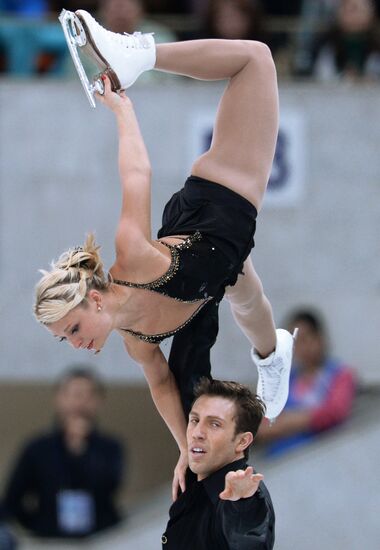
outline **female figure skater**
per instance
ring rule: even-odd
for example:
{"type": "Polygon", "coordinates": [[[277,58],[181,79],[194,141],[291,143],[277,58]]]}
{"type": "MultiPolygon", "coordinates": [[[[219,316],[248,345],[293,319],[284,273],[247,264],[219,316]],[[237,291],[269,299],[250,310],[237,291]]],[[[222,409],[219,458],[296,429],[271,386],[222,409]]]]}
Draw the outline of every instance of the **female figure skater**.
{"type": "Polygon", "coordinates": [[[252,357],[259,370],[258,393],[267,406],[266,416],[274,420],[286,402],[293,344],[293,336],[285,330],[275,330],[271,307],[249,257],[252,248],[257,212],[261,206],[272,164],[278,128],[278,97],[275,69],[269,49],[259,42],[218,40],[204,40],[155,45],[151,35],[119,35],[103,29],[87,12],[80,10],[76,13],[82,23],[87,37],[86,49],[103,71],[104,93],[97,98],[113,111],[118,125],[119,143],[119,164],[122,192],[122,210],[115,241],[116,259],[108,274],[104,273],[98,249],[91,234],[83,246],[72,249],[62,255],[43,276],[36,287],[35,315],[54,335],[78,348],[100,351],[112,330],[117,330],[123,338],[127,352],[142,367],[156,406],[179,445],[180,455],[173,482],[173,499],[177,495],[178,483],[184,491],[184,474],[187,465],[185,416],[191,405],[193,384],[202,376],[210,376],[210,350],[215,341],[218,329],[218,304],[225,293],[230,303],[233,315],[252,346],[252,357]],[[220,103],[210,149],[194,162],[191,176],[165,207],[162,226],[156,241],[151,235],[150,190],[151,170],[148,157],[131,102],[122,90],[131,85],[142,71],[152,68],[206,80],[230,79],[220,103]],[[162,339],[175,335],[168,363],[159,347],[162,339]]]}

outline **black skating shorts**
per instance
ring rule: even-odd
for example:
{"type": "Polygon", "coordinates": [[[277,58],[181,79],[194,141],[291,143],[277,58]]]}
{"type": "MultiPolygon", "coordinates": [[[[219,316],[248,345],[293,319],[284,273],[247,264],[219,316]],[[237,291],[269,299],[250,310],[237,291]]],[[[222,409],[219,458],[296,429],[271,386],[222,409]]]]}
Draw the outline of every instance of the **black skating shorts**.
{"type": "Polygon", "coordinates": [[[242,273],[243,263],[254,246],[254,237],[256,225],[257,210],[247,199],[223,185],[195,176],[190,176],[181,190],[174,194],[164,208],[162,226],[158,233],[158,238],[179,235],[189,235],[198,231],[216,247],[227,259],[232,268],[232,276],[228,284],[234,284],[239,273],[242,273]]]}

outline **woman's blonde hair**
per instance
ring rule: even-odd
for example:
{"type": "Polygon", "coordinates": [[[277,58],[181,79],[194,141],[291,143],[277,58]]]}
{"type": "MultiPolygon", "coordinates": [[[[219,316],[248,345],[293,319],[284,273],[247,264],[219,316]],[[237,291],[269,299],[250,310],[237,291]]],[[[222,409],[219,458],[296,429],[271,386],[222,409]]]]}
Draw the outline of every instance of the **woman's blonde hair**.
{"type": "Polygon", "coordinates": [[[83,246],[70,249],[59,257],[58,261],[52,262],[50,271],[41,270],[42,277],[36,286],[34,312],[37,320],[44,324],[50,324],[63,318],[67,313],[85,300],[87,293],[90,289],[105,290],[109,287],[110,283],[103,270],[103,264],[99,252],[100,247],[96,245],[94,235],[89,233],[83,246]]]}

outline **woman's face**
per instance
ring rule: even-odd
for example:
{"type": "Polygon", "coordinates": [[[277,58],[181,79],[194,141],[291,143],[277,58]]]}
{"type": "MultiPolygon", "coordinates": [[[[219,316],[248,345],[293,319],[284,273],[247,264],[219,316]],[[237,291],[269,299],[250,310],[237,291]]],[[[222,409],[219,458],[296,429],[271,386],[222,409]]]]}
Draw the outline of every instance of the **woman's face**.
{"type": "MultiPolygon", "coordinates": [[[[113,328],[111,318],[104,310],[101,306],[99,311],[99,301],[89,294],[84,305],[79,305],[72,310],[60,320],[46,326],[54,336],[62,341],[68,341],[74,348],[81,349],[86,349],[98,352],[102,349],[109,335],[113,328]]],[[[101,296],[97,292],[95,296],[101,296]]]]}

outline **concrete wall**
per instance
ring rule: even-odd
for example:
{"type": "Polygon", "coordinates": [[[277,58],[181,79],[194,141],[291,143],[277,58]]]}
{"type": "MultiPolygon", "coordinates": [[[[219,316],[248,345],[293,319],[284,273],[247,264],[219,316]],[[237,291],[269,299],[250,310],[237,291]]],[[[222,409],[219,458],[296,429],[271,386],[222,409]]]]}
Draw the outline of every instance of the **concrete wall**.
{"type": "MultiPolygon", "coordinates": [[[[272,304],[278,324],[289,308],[301,304],[319,305],[328,319],[336,352],[358,368],[366,380],[379,380],[378,357],[378,335],[380,324],[380,275],[379,252],[380,217],[380,99],[378,87],[326,86],[283,84],[281,88],[281,106],[284,113],[292,109],[302,118],[304,129],[301,160],[305,163],[305,177],[297,200],[284,207],[265,206],[260,215],[253,258],[272,304]]],[[[0,320],[1,378],[8,380],[52,380],[69,361],[88,359],[88,352],[75,350],[54,341],[32,317],[33,287],[38,278],[38,271],[69,246],[81,244],[88,230],[95,230],[103,251],[106,267],[112,263],[113,237],[119,211],[119,191],[116,161],[117,143],[113,118],[103,107],[93,111],[88,104],[78,82],[9,81],[3,79],[0,84],[0,320]]],[[[135,86],[131,92],[153,164],[153,227],[157,230],[163,205],[189,173],[192,122],[200,112],[214,113],[222,87],[219,83],[186,82],[178,78],[178,82],[151,87],[135,86]]],[[[221,337],[214,351],[215,375],[252,381],[247,343],[233,323],[225,305],[222,309],[221,337]]],[[[139,370],[126,355],[119,337],[115,336],[93,362],[107,378],[128,383],[143,380],[139,370]]]]}

